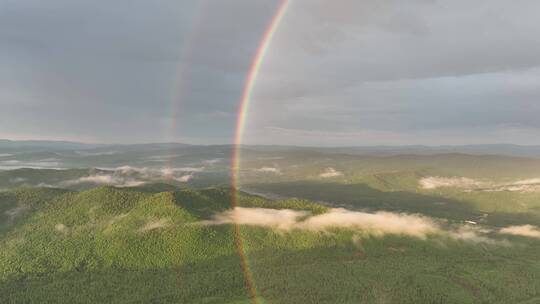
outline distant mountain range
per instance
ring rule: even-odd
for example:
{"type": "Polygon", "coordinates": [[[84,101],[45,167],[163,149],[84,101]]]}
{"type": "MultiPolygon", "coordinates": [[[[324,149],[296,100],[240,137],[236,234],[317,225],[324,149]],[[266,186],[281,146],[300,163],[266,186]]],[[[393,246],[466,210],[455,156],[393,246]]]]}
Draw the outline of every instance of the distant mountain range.
{"type": "MultiPolygon", "coordinates": [[[[410,154],[422,155],[455,153],[479,155],[498,155],[540,158],[540,145],[489,144],[478,144],[476,145],[450,145],[432,146],[422,145],[384,146],[354,146],[332,147],[295,146],[277,145],[242,145],[242,149],[263,152],[310,152],[336,154],[389,156],[393,155],[410,154]]],[[[76,150],[80,150],[98,152],[112,149],[122,151],[148,151],[176,149],[200,150],[198,149],[231,151],[234,145],[193,145],[181,143],[153,143],[131,144],[91,144],[78,142],[64,141],[29,140],[19,141],[0,139],[0,153],[7,153],[20,151],[29,152],[42,152],[76,150]]]]}

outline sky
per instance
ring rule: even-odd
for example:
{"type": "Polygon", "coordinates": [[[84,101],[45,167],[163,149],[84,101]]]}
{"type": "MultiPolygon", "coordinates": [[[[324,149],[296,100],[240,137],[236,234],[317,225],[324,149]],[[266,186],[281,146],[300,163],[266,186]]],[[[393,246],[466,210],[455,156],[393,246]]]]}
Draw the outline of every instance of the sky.
{"type": "MultiPolygon", "coordinates": [[[[243,143],[329,146],[478,144],[495,143],[540,144],[540,1],[479,0],[474,2],[463,0],[291,0],[279,24],[257,77],[244,131],[243,143]]],[[[0,0],[0,139],[45,139],[108,143],[179,142],[199,144],[233,143],[241,96],[251,64],[266,30],[279,5],[279,0],[158,0],[0,0]]]]}

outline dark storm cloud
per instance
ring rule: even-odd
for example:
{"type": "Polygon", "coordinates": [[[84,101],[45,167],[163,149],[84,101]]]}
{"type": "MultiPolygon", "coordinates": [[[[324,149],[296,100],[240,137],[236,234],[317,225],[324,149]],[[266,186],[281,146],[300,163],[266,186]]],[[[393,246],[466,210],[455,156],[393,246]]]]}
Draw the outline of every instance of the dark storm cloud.
{"type": "MultiPolygon", "coordinates": [[[[517,3],[500,0],[469,1],[417,0],[413,1],[300,0],[292,1],[278,29],[259,76],[248,120],[246,142],[339,145],[372,144],[513,142],[518,143],[539,143],[540,53],[540,2],[528,0],[517,3]]],[[[125,0],[105,1],[71,0],[0,0],[0,137],[25,138],[60,138],[115,142],[140,142],[172,140],[202,143],[230,142],[246,74],[264,31],[279,1],[230,0],[226,1],[125,0]]]]}

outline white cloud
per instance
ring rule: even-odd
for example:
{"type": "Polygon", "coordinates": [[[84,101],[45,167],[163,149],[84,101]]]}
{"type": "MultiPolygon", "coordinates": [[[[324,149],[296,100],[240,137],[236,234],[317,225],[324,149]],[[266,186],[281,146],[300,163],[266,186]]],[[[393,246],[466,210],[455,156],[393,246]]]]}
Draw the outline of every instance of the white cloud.
{"type": "Polygon", "coordinates": [[[40,182],[42,183],[37,184],[36,187],[52,188],[58,187],[56,186],[51,184],[40,182]]]}
{"type": "Polygon", "coordinates": [[[457,240],[466,241],[477,243],[481,243],[494,244],[496,243],[506,245],[506,241],[497,241],[488,237],[487,234],[491,232],[490,230],[469,225],[459,227],[455,230],[448,232],[448,236],[453,239],[457,240]]]}
{"type": "Polygon", "coordinates": [[[474,190],[478,191],[491,192],[507,191],[512,192],[540,192],[540,178],[527,179],[510,182],[498,182],[484,181],[463,177],[445,177],[433,176],[422,178],[419,182],[421,188],[429,190],[446,187],[458,188],[470,191],[474,190]]]}
{"type": "Polygon", "coordinates": [[[468,178],[464,177],[448,177],[432,176],[423,178],[419,181],[420,185],[423,189],[434,189],[444,187],[467,188],[480,187],[486,184],[483,182],[468,178]]]}
{"type": "Polygon", "coordinates": [[[187,175],[184,175],[176,178],[174,179],[180,182],[188,182],[192,179],[193,179],[194,176],[191,174],[187,175]]]}
{"type": "Polygon", "coordinates": [[[238,207],[216,215],[213,220],[205,222],[207,224],[226,224],[233,223],[245,225],[249,225],[269,227],[288,230],[296,227],[298,219],[299,219],[310,214],[304,211],[299,211],[284,209],[247,208],[238,207]]]}
{"type": "Polygon", "coordinates": [[[88,176],[82,177],[77,179],[65,181],[60,184],[63,186],[70,186],[89,183],[93,184],[106,185],[110,185],[118,187],[132,187],[139,186],[145,184],[145,181],[138,180],[122,176],[107,174],[96,174],[88,176]]]}
{"type": "Polygon", "coordinates": [[[77,154],[81,156],[98,156],[113,155],[118,154],[121,152],[115,151],[107,151],[99,152],[81,151],[73,151],[77,154]]]}
{"type": "Polygon", "coordinates": [[[129,175],[133,175],[137,174],[144,178],[150,179],[155,178],[165,178],[174,179],[180,176],[184,176],[186,172],[194,173],[195,172],[203,172],[205,169],[205,167],[188,167],[172,168],[168,167],[162,168],[153,168],[141,167],[123,166],[111,169],[109,169],[119,173],[129,175]]]}
{"type": "Polygon", "coordinates": [[[286,209],[249,208],[238,207],[215,215],[212,220],[200,222],[207,225],[235,224],[266,227],[286,231],[296,230],[327,231],[333,228],[339,228],[356,229],[373,236],[394,235],[401,235],[424,239],[430,236],[439,235],[453,240],[479,243],[507,245],[506,241],[500,241],[489,238],[488,234],[492,231],[479,227],[473,227],[469,225],[447,228],[436,220],[423,215],[387,212],[382,211],[373,213],[346,210],[342,208],[336,208],[319,215],[312,215],[311,212],[286,209]]]}
{"type": "Polygon", "coordinates": [[[204,160],[203,162],[204,164],[211,165],[216,164],[222,161],[224,159],[220,158],[217,158],[215,159],[204,160]]]}
{"type": "Polygon", "coordinates": [[[19,206],[12,209],[10,209],[4,212],[8,217],[9,222],[11,222],[20,214],[25,211],[25,207],[21,206],[19,206]]]}
{"type": "Polygon", "coordinates": [[[15,177],[17,178],[11,178],[10,177],[9,182],[14,184],[16,183],[19,183],[27,181],[27,178],[19,177],[15,177]]]}
{"type": "Polygon", "coordinates": [[[324,230],[332,227],[357,228],[368,232],[374,235],[395,234],[406,235],[423,238],[430,234],[437,233],[440,229],[436,223],[430,219],[426,217],[415,215],[386,212],[368,213],[351,211],[344,209],[333,209],[330,211],[320,215],[310,217],[303,222],[299,223],[300,227],[305,227],[312,230],[324,230]]]}
{"type": "Polygon", "coordinates": [[[534,179],[520,180],[512,183],[499,185],[493,187],[489,189],[484,189],[484,191],[494,191],[494,192],[498,191],[521,192],[540,192],[540,181],[539,177],[534,179]]]}
{"type": "Polygon", "coordinates": [[[521,236],[529,237],[534,238],[539,238],[540,240],[540,228],[536,226],[530,225],[523,225],[519,226],[511,226],[500,229],[500,233],[521,236]]]}
{"type": "Polygon", "coordinates": [[[271,173],[280,174],[281,172],[278,168],[272,167],[260,167],[262,168],[254,169],[255,172],[266,173],[271,173]]]}
{"type": "Polygon", "coordinates": [[[182,154],[166,154],[164,155],[158,155],[150,156],[147,158],[149,161],[156,162],[166,162],[170,161],[174,158],[182,156],[182,154]]]}
{"type": "Polygon", "coordinates": [[[147,222],[144,226],[139,229],[140,232],[144,232],[162,228],[169,226],[170,220],[166,218],[162,218],[164,219],[155,220],[147,222]]]}
{"type": "Polygon", "coordinates": [[[21,161],[17,160],[5,160],[7,161],[2,161],[1,164],[6,165],[16,165],[21,164],[21,161]]]}
{"type": "Polygon", "coordinates": [[[205,167],[183,167],[179,168],[175,168],[173,169],[174,171],[183,172],[201,172],[205,170],[205,167]]]}
{"type": "Polygon", "coordinates": [[[337,171],[333,168],[326,168],[324,172],[319,175],[319,177],[324,178],[330,178],[343,176],[343,173],[339,171],[337,171]]]}
{"type": "Polygon", "coordinates": [[[65,181],[60,184],[62,186],[70,186],[88,183],[104,185],[110,185],[118,187],[133,187],[142,185],[149,182],[163,180],[163,179],[185,183],[194,178],[193,172],[198,172],[204,168],[148,168],[144,167],[142,168],[127,166],[120,167],[109,169],[101,169],[110,171],[110,173],[100,173],[82,177],[72,180],[65,181]],[[191,172],[187,174],[186,172],[191,172]]]}
{"type": "Polygon", "coordinates": [[[61,223],[59,223],[55,225],[55,229],[60,232],[65,232],[67,230],[67,226],[61,223]]]}
{"type": "Polygon", "coordinates": [[[44,169],[65,169],[60,167],[60,162],[56,159],[43,159],[43,160],[24,162],[26,161],[14,160],[10,160],[0,161],[0,169],[5,169],[10,170],[23,168],[44,169]]]}
{"type": "Polygon", "coordinates": [[[90,175],[92,176],[82,177],[77,180],[77,182],[82,183],[88,182],[100,184],[113,184],[117,182],[117,179],[111,175],[90,175]]]}

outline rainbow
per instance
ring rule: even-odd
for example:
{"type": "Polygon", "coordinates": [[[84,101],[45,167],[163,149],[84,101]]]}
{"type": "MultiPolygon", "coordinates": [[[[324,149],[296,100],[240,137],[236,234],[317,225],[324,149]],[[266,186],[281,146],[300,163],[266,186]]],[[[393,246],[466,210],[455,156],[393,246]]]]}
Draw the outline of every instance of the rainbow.
{"type": "Polygon", "coordinates": [[[274,35],[284,15],[289,3],[289,0],[283,0],[280,4],[265,33],[264,34],[250,68],[243,91],[239,109],[235,133],[234,142],[237,145],[241,144],[252,94],[255,87],[258,74],[263,63],[274,35]]]}
{"type": "MultiPolygon", "coordinates": [[[[232,195],[231,200],[233,209],[238,205],[238,201],[237,190],[239,185],[238,180],[241,152],[240,146],[242,142],[246,120],[252,95],[260,69],[267,53],[273,37],[276,32],[289,4],[289,0],[281,0],[274,15],[271,19],[267,28],[261,40],[255,56],[250,67],[243,90],[237,117],[231,166],[231,175],[232,195]]],[[[243,244],[239,224],[234,224],[234,237],[235,245],[239,254],[241,266],[244,277],[244,283],[251,301],[254,304],[258,303],[256,287],[254,283],[245,252],[243,244]]]]}
{"type": "Polygon", "coordinates": [[[181,116],[182,99],[186,97],[185,95],[188,90],[190,83],[190,68],[189,63],[193,54],[196,50],[196,38],[201,29],[204,19],[206,18],[205,13],[207,9],[207,6],[205,2],[199,1],[201,2],[195,2],[194,13],[190,14],[190,22],[188,22],[189,30],[185,31],[186,35],[183,38],[178,61],[175,71],[175,75],[170,90],[171,107],[169,112],[172,113],[171,118],[172,116],[169,133],[166,136],[166,141],[171,142],[175,142],[177,138],[178,121],[181,116]]]}

